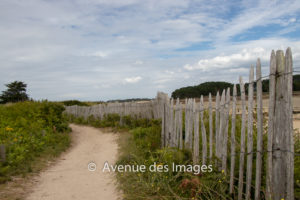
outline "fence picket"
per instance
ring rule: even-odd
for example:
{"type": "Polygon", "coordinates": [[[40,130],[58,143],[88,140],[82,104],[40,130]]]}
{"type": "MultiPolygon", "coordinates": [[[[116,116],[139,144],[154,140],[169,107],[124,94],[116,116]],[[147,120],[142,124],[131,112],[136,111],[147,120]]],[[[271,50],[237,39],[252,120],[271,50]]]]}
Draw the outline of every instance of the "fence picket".
{"type": "Polygon", "coordinates": [[[240,154],[239,173],[238,192],[238,200],[240,200],[242,199],[243,191],[243,176],[244,168],[245,150],[245,132],[246,114],[246,110],[245,91],[244,84],[241,76],[240,79],[240,89],[242,105],[242,116],[241,135],[241,141],[240,154]]]}
{"type": "Polygon", "coordinates": [[[266,197],[268,200],[273,198],[273,184],[272,186],[273,180],[272,176],[273,166],[273,160],[272,158],[273,154],[272,149],[274,133],[274,120],[275,100],[275,83],[276,63],[276,56],[274,50],[273,50],[271,54],[270,61],[270,68],[269,89],[269,99],[268,120],[268,138],[267,151],[268,149],[267,158],[266,181],[266,197]]]}
{"type": "Polygon", "coordinates": [[[261,66],[260,59],[257,60],[256,69],[256,82],[257,80],[256,87],[257,109],[257,148],[256,161],[256,165],[255,192],[255,199],[258,200],[262,198],[260,198],[261,186],[261,177],[262,171],[261,173],[262,165],[262,160],[263,140],[263,120],[262,101],[262,90],[261,71],[261,66]]]}
{"type": "Polygon", "coordinates": [[[248,120],[247,139],[247,167],[246,186],[246,200],[250,199],[251,186],[252,176],[252,172],[253,148],[253,91],[254,71],[254,66],[252,65],[250,69],[249,79],[248,96],[248,120]]]}
{"type": "Polygon", "coordinates": [[[212,100],[211,93],[209,93],[209,158],[211,161],[213,154],[213,131],[212,116],[212,100]]]}
{"type": "MultiPolygon", "coordinates": [[[[225,118],[224,120],[225,115],[224,111],[225,103],[225,89],[224,89],[221,96],[220,111],[220,123],[218,137],[218,145],[217,143],[218,148],[218,152],[217,157],[221,160],[222,160],[223,148],[223,137],[225,122],[225,118]]],[[[219,171],[221,168],[220,163],[217,163],[219,171]]]]}
{"type": "Polygon", "coordinates": [[[287,141],[286,145],[287,149],[290,152],[287,152],[287,187],[288,191],[287,192],[287,199],[289,199],[293,200],[294,198],[294,148],[293,127],[293,105],[292,101],[293,89],[293,68],[292,53],[290,48],[289,47],[286,51],[285,60],[285,71],[287,88],[286,93],[287,91],[287,99],[286,103],[287,105],[286,114],[288,121],[288,136],[286,137],[287,141]]]}
{"type": "Polygon", "coordinates": [[[220,100],[219,91],[217,91],[216,99],[215,112],[215,153],[218,158],[218,153],[219,145],[218,147],[219,141],[219,121],[220,115],[219,117],[220,100]]]}
{"type": "Polygon", "coordinates": [[[184,144],[185,142],[185,148],[188,149],[189,145],[188,143],[189,139],[189,135],[188,124],[189,108],[189,101],[186,97],[185,102],[185,139],[184,144]]]}
{"type": "Polygon", "coordinates": [[[194,146],[193,157],[193,162],[194,164],[198,164],[199,162],[199,112],[195,102],[195,98],[193,102],[194,108],[193,106],[194,122],[194,143],[193,148],[194,146]]]}
{"type": "Polygon", "coordinates": [[[203,117],[204,110],[203,95],[201,95],[200,104],[200,112],[201,124],[202,140],[202,165],[205,165],[206,164],[207,154],[207,144],[206,131],[204,122],[203,117]]]}
{"type": "Polygon", "coordinates": [[[183,116],[182,112],[183,108],[182,110],[182,106],[183,105],[179,104],[179,130],[180,128],[179,132],[180,130],[179,135],[179,148],[182,149],[183,149],[183,122],[182,120],[183,116]]]}
{"type": "Polygon", "coordinates": [[[235,136],[236,118],[236,101],[237,91],[236,86],[234,83],[233,90],[233,98],[232,113],[232,117],[231,134],[231,159],[230,176],[230,188],[229,190],[231,195],[233,193],[234,179],[235,160],[235,155],[236,157],[235,150],[236,143],[235,140],[235,136]]]}
{"type": "Polygon", "coordinates": [[[228,121],[229,117],[230,99],[230,88],[227,89],[226,98],[226,102],[224,108],[224,135],[222,139],[223,144],[221,145],[223,146],[222,151],[222,170],[224,170],[224,173],[227,173],[227,151],[228,133],[228,121]]]}
{"type": "Polygon", "coordinates": [[[278,50],[276,53],[276,73],[280,75],[276,77],[275,103],[274,124],[274,129],[273,152],[273,174],[272,172],[273,180],[273,192],[275,200],[285,198],[286,178],[286,174],[284,170],[285,160],[284,156],[285,156],[284,152],[281,150],[285,149],[284,144],[285,146],[285,128],[284,124],[286,123],[285,119],[283,115],[286,113],[285,108],[285,100],[286,102],[285,93],[287,88],[284,87],[284,78],[283,74],[285,71],[284,54],[282,50],[278,50]]]}

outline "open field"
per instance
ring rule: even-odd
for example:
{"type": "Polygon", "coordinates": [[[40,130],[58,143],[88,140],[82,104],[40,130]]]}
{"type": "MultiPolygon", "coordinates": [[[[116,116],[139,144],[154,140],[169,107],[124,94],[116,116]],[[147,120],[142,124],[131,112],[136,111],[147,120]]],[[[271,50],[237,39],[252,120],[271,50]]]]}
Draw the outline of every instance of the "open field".
{"type": "MultiPolygon", "coordinates": [[[[299,132],[300,128],[300,93],[298,90],[297,92],[293,92],[293,111],[294,125],[294,129],[298,129],[299,132]]],[[[269,102],[269,98],[268,94],[263,94],[263,112],[266,113],[268,112],[269,102]]],[[[237,104],[237,114],[241,114],[241,104],[240,97],[238,97],[237,104]]],[[[205,96],[204,99],[204,105],[206,109],[208,106],[208,100],[209,102],[208,96],[205,96]]],[[[212,106],[215,107],[215,97],[213,97],[212,100],[212,106]]],[[[196,102],[200,102],[200,98],[196,98],[196,102]]],[[[181,103],[184,104],[185,102],[185,100],[181,100],[181,103]]],[[[246,105],[248,105],[247,96],[246,97],[246,105]]],[[[256,102],[254,101],[254,108],[256,108],[256,102]]],[[[256,99],[255,95],[254,97],[254,100],[256,99]]],[[[299,137],[300,139],[300,136],[299,137]]]]}

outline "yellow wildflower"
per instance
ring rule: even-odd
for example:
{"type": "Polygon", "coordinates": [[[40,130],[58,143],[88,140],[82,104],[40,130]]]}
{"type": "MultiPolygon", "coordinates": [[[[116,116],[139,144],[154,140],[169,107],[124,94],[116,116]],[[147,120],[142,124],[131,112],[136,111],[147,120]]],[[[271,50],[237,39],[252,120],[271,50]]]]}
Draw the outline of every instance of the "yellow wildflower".
{"type": "Polygon", "coordinates": [[[223,170],[220,172],[224,173],[226,171],[223,170]]]}
{"type": "Polygon", "coordinates": [[[6,131],[13,131],[13,128],[12,128],[8,126],[8,127],[5,128],[6,131]]]}

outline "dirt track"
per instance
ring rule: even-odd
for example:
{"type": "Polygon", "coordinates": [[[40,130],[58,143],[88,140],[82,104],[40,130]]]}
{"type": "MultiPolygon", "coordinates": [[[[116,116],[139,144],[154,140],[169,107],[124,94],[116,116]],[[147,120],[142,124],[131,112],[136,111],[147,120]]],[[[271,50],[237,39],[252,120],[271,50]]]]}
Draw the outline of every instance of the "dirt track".
{"type": "Polygon", "coordinates": [[[117,141],[118,135],[113,133],[104,133],[97,129],[91,127],[72,125],[71,124],[73,141],[73,145],[68,152],[63,155],[55,164],[40,174],[37,178],[37,183],[26,199],[27,200],[71,200],[75,199],[82,200],[89,200],[93,199],[102,200],[111,200],[118,199],[120,195],[116,188],[115,181],[112,173],[103,173],[102,170],[105,160],[112,164],[116,161],[118,148],[117,141]],[[97,166],[96,171],[88,171],[88,165],[90,162],[94,162],[97,166]]]}

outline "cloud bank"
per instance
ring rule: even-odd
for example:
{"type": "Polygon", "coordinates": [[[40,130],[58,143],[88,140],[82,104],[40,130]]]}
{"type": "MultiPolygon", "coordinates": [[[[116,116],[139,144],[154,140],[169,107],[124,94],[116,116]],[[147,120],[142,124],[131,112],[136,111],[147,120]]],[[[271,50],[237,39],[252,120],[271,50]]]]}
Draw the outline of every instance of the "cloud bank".
{"type": "Polygon", "coordinates": [[[0,90],[5,90],[4,84],[16,80],[20,80],[28,83],[28,94],[35,99],[61,100],[65,99],[94,100],[103,100],[142,97],[154,97],[158,90],[170,93],[176,88],[215,80],[236,82],[239,75],[247,77],[249,66],[256,63],[257,56],[261,58],[263,66],[263,75],[268,74],[268,65],[271,49],[286,49],[289,45],[293,52],[295,68],[300,64],[300,22],[300,4],[299,0],[273,1],[266,0],[242,1],[238,2],[226,0],[222,1],[166,0],[131,0],[127,1],[119,0],[67,0],[55,1],[33,0],[24,1],[10,0],[2,0],[0,4],[0,90]]]}

